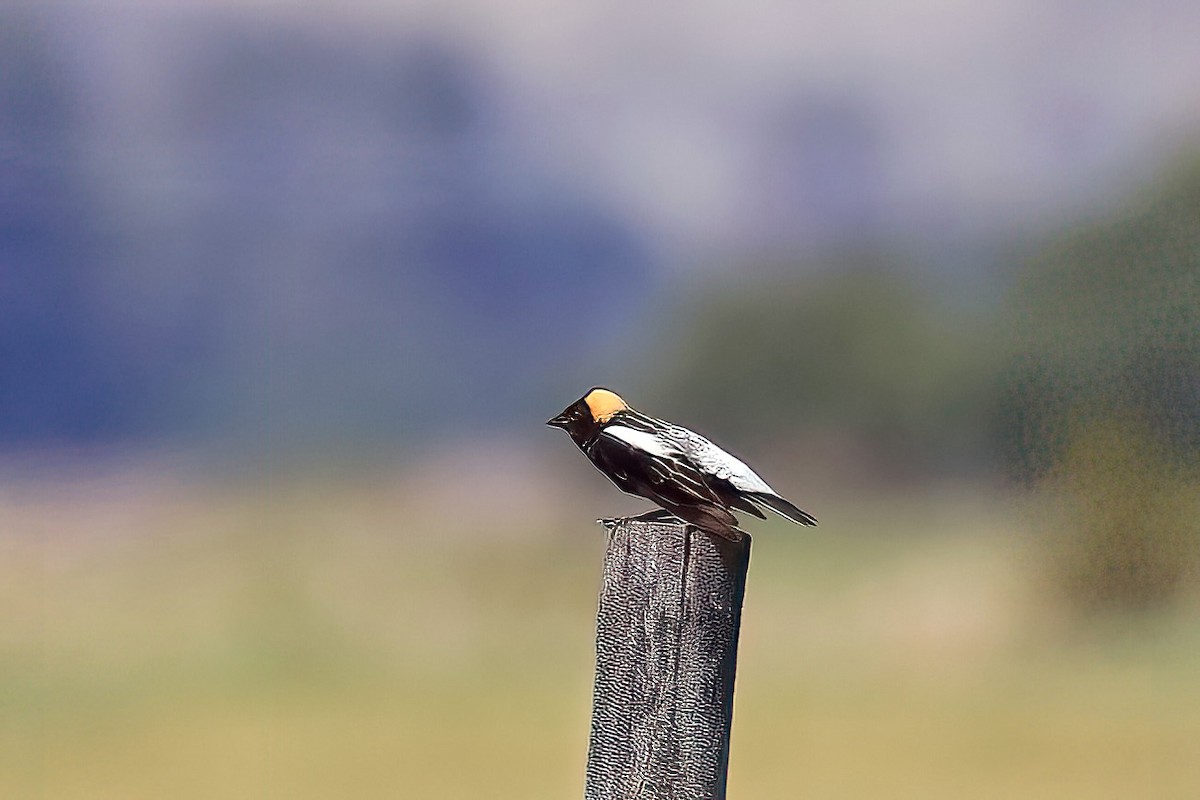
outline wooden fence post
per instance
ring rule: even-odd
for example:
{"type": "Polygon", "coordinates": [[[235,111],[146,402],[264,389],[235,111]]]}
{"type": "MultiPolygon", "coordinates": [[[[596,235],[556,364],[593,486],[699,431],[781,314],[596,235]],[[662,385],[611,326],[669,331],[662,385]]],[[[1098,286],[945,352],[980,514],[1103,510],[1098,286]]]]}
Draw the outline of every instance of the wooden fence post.
{"type": "Polygon", "coordinates": [[[751,545],[749,535],[737,544],[678,522],[649,522],[634,519],[620,521],[610,530],[597,618],[596,670],[585,788],[585,800],[725,800],[738,635],[751,545]]]}

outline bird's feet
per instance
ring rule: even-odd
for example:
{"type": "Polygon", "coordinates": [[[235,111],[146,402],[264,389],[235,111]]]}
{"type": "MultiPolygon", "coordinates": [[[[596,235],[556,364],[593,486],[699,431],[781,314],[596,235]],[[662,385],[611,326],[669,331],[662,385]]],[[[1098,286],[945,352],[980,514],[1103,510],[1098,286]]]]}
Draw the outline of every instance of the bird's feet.
{"type": "Polygon", "coordinates": [[[616,526],[625,522],[682,522],[679,518],[664,509],[654,509],[638,515],[626,517],[602,518],[596,519],[597,523],[602,525],[611,532],[616,526]]]}

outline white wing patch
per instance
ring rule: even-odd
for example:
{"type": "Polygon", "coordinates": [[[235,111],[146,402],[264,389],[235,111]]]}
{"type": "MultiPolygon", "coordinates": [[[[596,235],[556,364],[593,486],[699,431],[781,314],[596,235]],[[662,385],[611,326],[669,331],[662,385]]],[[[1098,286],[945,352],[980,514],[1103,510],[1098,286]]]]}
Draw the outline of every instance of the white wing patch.
{"type": "Polygon", "coordinates": [[[693,462],[702,471],[729,482],[738,491],[777,494],[774,490],[744,462],[728,453],[701,435],[676,425],[670,425],[666,428],[667,434],[693,462]]]}
{"type": "Polygon", "coordinates": [[[619,440],[634,448],[663,459],[688,461],[701,472],[729,482],[736,489],[743,492],[777,494],[770,486],[747,465],[702,436],[683,427],[656,420],[659,433],[648,432],[621,425],[610,425],[603,429],[603,433],[619,440]]]}
{"type": "Polygon", "coordinates": [[[611,425],[603,430],[604,434],[614,437],[637,449],[655,456],[668,459],[674,458],[679,455],[679,451],[662,438],[652,433],[637,430],[619,425],[611,425]]]}
{"type": "Polygon", "coordinates": [[[740,491],[773,494],[777,493],[759,476],[743,462],[733,456],[720,450],[714,446],[723,456],[722,462],[711,472],[719,477],[729,481],[732,486],[740,491]]]}

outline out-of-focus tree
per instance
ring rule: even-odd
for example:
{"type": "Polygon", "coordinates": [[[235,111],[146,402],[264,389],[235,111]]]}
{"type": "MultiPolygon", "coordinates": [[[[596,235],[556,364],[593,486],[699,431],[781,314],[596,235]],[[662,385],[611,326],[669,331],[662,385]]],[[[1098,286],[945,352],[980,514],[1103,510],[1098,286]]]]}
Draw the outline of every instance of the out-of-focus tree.
{"type": "Polygon", "coordinates": [[[1010,366],[1007,394],[998,434],[1013,472],[1023,478],[1037,477],[1058,462],[1081,415],[1104,417],[1133,409],[1149,423],[1164,457],[1200,467],[1200,162],[1184,164],[1158,192],[1120,217],[1070,233],[1045,248],[1030,261],[1015,294],[1011,322],[1016,333],[1017,353],[1010,366]]]}
{"type": "Polygon", "coordinates": [[[816,434],[841,440],[874,458],[883,467],[903,463],[906,472],[977,469],[986,465],[986,422],[1000,351],[989,331],[991,317],[951,310],[885,258],[874,254],[843,259],[816,274],[768,285],[724,286],[683,308],[674,344],[655,362],[661,402],[685,417],[741,440],[761,443],[816,434]]]}
{"type": "Polygon", "coordinates": [[[1109,416],[1086,419],[1070,437],[1068,446],[1042,486],[1049,505],[1048,518],[1055,522],[1047,533],[1049,557],[1045,563],[1054,591],[1076,608],[1086,612],[1148,608],[1169,601],[1183,585],[1197,565],[1197,546],[1200,541],[1200,504],[1186,478],[1163,458],[1158,438],[1134,417],[1109,416]]]}
{"type": "Polygon", "coordinates": [[[1200,160],[1184,165],[1142,203],[1115,218],[1064,236],[1033,257],[1019,284],[1012,309],[1017,349],[1010,366],[998,433],[1014,476],[1038,483],[1052,508],[1049,567],[1059,590],[1078,608],[1139,608],[1169,600],[1198,558],[1200,528],[1182,500],[1193,493],[1200,461],[1200,160]]]}

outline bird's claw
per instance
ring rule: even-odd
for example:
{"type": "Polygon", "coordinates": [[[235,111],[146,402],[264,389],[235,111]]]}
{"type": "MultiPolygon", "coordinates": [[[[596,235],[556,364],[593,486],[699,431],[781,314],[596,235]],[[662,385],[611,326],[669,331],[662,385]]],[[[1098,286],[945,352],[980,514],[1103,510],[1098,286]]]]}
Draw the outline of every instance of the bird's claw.
{"type": "Polygon", "coordinates": [[[675,515],[663,509],[656,509],[633,516],[604,518],[597,518],[596,523],[602,525],[610,532],[622,523],[634,521],[646,523],[680,521],[675,515]]]}

